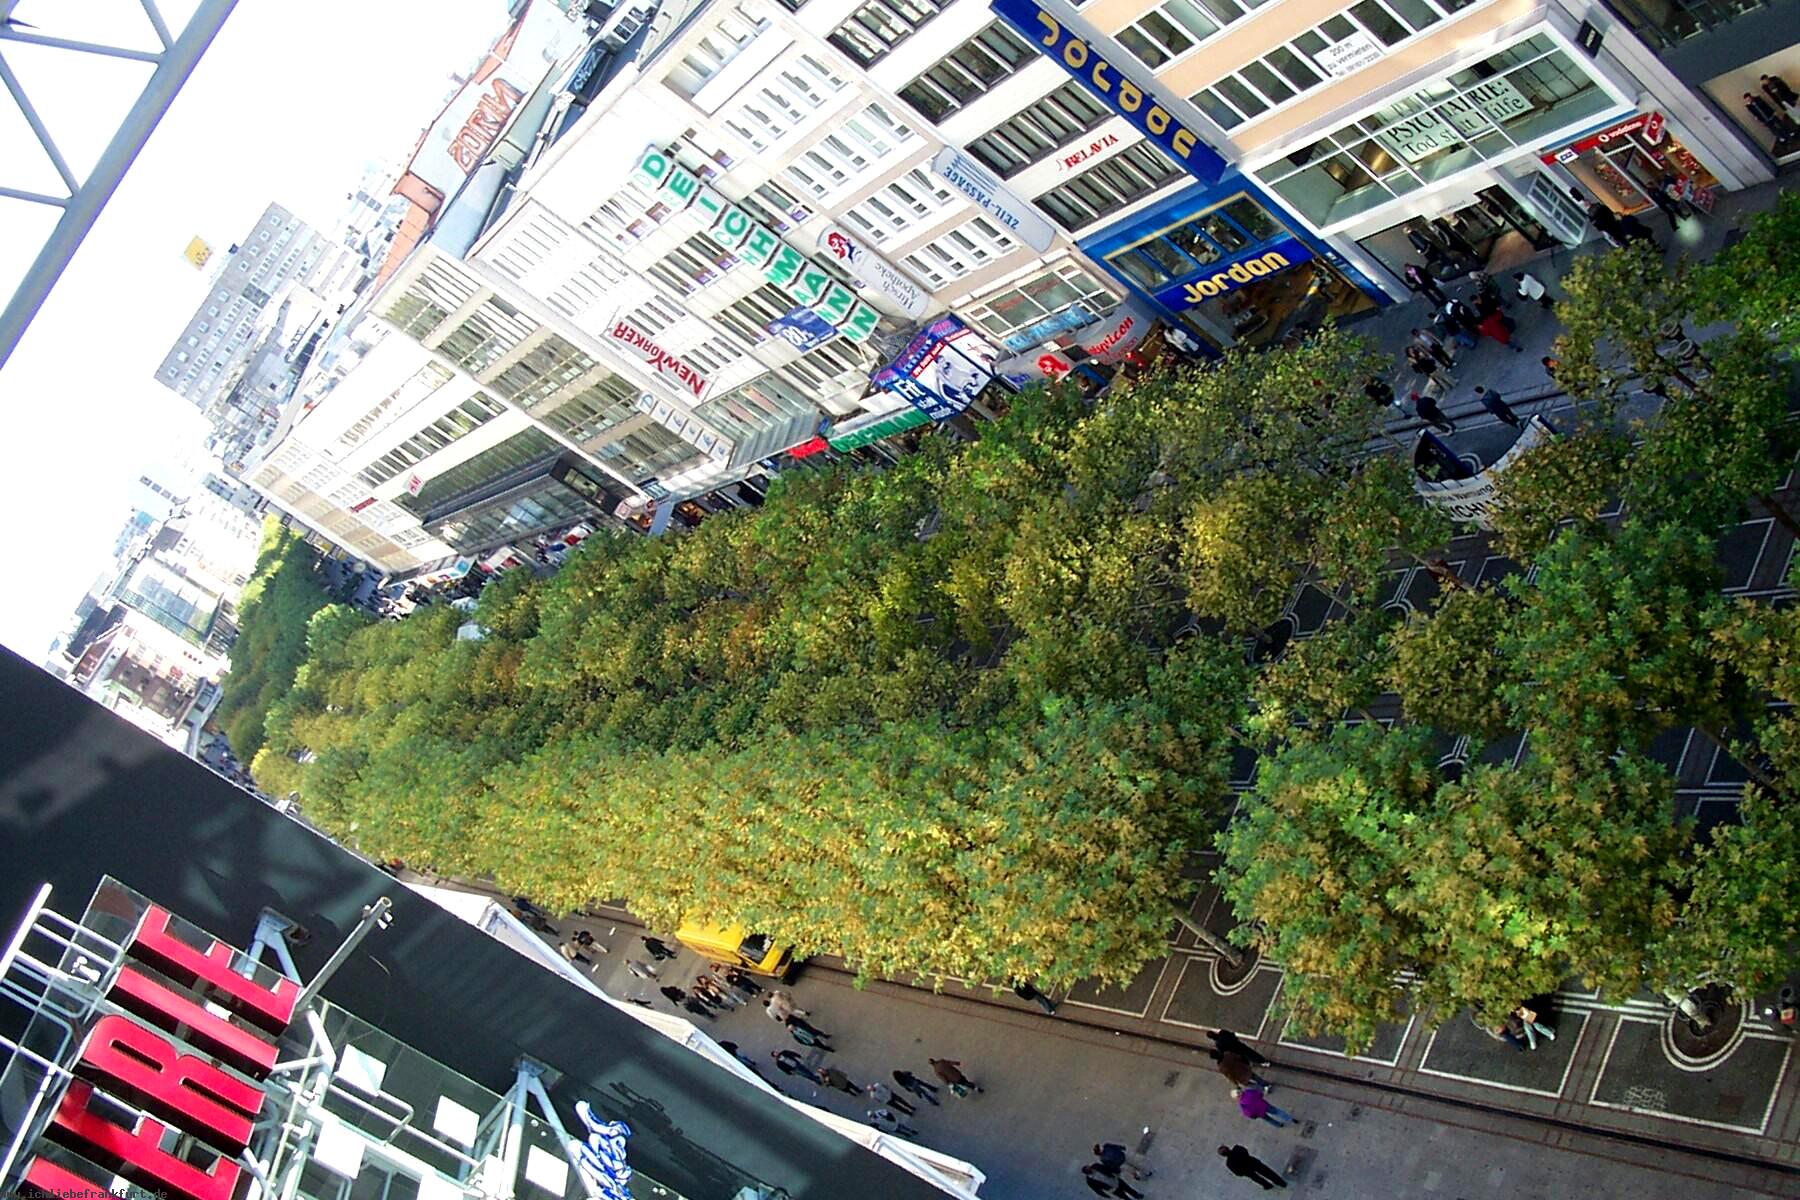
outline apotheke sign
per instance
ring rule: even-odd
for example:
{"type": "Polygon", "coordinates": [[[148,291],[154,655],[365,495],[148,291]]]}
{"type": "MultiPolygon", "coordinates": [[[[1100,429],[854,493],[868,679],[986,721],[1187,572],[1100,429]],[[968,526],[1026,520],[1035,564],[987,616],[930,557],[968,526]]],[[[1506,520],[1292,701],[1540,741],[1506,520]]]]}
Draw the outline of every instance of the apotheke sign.
{"type": "Polygon", "coordinates": [[[835,225],[826,225],[819,238],[818,249],[840,263],[856,280],[871,290],[900,316],[915,320],[923,316],[930,301],[926,292],[903,273],[846,231],[835,225]]]}

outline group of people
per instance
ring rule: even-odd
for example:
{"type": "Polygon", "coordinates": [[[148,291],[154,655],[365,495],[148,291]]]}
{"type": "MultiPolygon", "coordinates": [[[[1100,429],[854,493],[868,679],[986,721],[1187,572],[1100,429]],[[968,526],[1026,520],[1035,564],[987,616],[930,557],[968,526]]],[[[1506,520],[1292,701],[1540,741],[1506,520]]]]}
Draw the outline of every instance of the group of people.
{"type": "Polygon", "coordinates": [[[1795,120],[1800,111],[1800,98],[1780,75],[1765,74],[1760,77],[1761,96],[1750,92],[1743,93],[1744,105],[1754,118],[1769,131],[1778,144],[1800,134],[1800,124],[1795,120]]]}
{"type": "MultiPolygon", "coordinates": [[[[793,1049],[771,1051],[771,1057],[781,1074],[802,1078],[819,1086],[864,1099],[875,1105],[865,1111],[865,1121],[882,1132],[915,1138],[919,1131],[904,1120],[917,1114],[919,1101],[938,1108],[940,1085],[961,1098],[986,1090],[962,1072],[960,1060],[931,1058],[928,1063],[941,1083],[933,1085],[906,1069],[894,1069],[890,1073],[894,1086],[878,1080],[865,1084],[856,1083],[843,1069],[831,1064],[811,1065],[793,1049]]],[[[738,1052],[735,1043],[723,1042],[723,1046],[736,1056],[738,1052]]],[[[756,1071],[756,1064],[740,1055],[739,1059],[756,1071]]]]}
{"type": "MultiPolygon", "coordinates": [[[[1513,320],[1505,315],[1506,305],[1497,282],[1483,271],[1469,274],[1474,287],[1473,306],[1445,295],[1434,278],[1414,289],[1433,303],[1434,313],[1430,326],[1413,328],[1403,356],[1418,382],[1408,397],[1417,415],[1442,433],[1455,432],[1457,427],[1439,403],[1457,382],[1450,369],[1458,361],[1444,339],[1449,336],[1464,350],[1475,347],[1478,332],[1518,353],[1524,349],[1512,340],[1513,320]]],[[[1484,409],[1506,424],[1522,429],[1524,421],[1495,389],[1478,385],[1472,392],[1484,409]]],[[[1549,312],[1555,303],[1543,282],[1525,270],[1513,274],[1517,296],[1549,312]]],[[[1391,385],[1377,375],[1365,381],[1364,393],[1376,404],[1400,406],[1391,385]]]]}

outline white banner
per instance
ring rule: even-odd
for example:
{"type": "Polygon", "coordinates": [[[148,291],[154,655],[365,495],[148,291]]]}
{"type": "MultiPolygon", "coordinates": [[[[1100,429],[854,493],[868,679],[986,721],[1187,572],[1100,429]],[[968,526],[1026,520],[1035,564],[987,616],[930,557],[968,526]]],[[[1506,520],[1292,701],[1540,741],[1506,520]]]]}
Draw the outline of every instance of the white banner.
{"type": "Polygon", "coordinates": [[[842,266],[855,279],[869,290],[866,296],[872,304],[892,315],[917,320],[925,314],[929,301],[928,294],[906,275],[868,247],[864,242],[836,225],[825,225],[819,236],[817,249],[842,266]]]}
{"type": "Polygon", "coordinates": [[[1495,78],[1483,82],[1462,95],[1439,103],[1424,111],[1387,125],[1375,139],[1408,163],[1417,163],[1441,149],[1456,146],[1491,131],[1491,124],[1502,124],[1531,110],[1531,102],[1504,78],[1495,78]]]}
{"type": "Polygon", "coordinates": [[[1494,511],[1500,476],[1524,454],[1534,447],[1556,436],[1554,430],[1540,418],[1532,417],[1511,448],[1490,466],[1470,478],[1435,482],[1415,478],[1415,489],[1421,496],[1455,520],[1484,529],[1492,529],[1490,514],[1494,511]]]}
{"type": "Polygon", "coordinates": [[[954,147],[945,147],[932,159],[932,172],[949,182],[968,199],[982,209],[1005,229],[1041,253],[1049,250],[1054,241],[1054,231],[1048,222],[1025,202],[1005,188],[981,165],[954,147]]]}

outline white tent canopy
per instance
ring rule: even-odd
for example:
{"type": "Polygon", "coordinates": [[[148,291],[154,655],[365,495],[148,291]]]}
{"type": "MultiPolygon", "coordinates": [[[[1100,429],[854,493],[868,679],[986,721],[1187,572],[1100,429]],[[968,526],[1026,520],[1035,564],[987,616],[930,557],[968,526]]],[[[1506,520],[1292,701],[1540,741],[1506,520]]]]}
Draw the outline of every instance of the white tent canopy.
{"type": "Polygon", "coordinates": [[[622,1001],[606,993],[489,895],[408,881],[411,888],[543,967],[560,975],[626,1015],[668,1037],[769,1094],[772,1100],[787,1104],[830,1129],[898,1165],[959,1200],[976,1200],[985,1175],[971,1163],[907,1140],[887,1135],[866,1125],[781,1094],[688,1020],[622,1001]]]}

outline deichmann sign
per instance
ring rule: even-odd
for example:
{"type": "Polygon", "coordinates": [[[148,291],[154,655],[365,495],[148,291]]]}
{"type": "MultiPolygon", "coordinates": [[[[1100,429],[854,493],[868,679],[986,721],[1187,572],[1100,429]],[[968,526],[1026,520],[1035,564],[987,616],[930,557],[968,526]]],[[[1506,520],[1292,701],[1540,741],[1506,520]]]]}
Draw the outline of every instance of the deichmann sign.
{"type": "Polygon", "coordinates": [[[654,147],[646,151],[633,171],[638,180],[660,195],[666,195],[677,212],[693,206],[714,219],[704,235],[740,261],[762,271],[764,278],[803,306],[813,310],[847,339],[859,343],[868,339],[878,326],[880,314],[804,255],[703,182],[671,156],[654,147]]]}
{"type": "Polygon", "coordinates": [[[650,336],[626,321],[620,319],[607,333],[609,338],[649,364],[660,378],[667,377],[679,384],[681,390],[697,401],[704,395],[710,381],[692,367],[658,345],[650,336]]]}
{"type": "Polygon", "coordinates": [[[1197,178],[1206,183],[1216,183],[1227,171],[1226,161],[1181,122],[1157,98],[1154,92],[1133,81],[1123,70],[1094,51],[1092,47],[1031,0],[990,0],[990,9],[1035,44],[1045,54],[1148,137],[1197,178]]]}
{"type": "MultiPolygon", "coordinates": [[[[295,1016],[300,987],[286,978],[267,986],[232,970],[233,948],[214,938],[204,951],[172,932],[169,912],[151,904],[125,943],[126,962],[108,988],[105,999],[133,1016],[103,1015],[85,1030],[68,1085],[45,1130],[45,1137],[158,1195],[185,1200],[234,1200],[245,1173],[236,1161],[247,1149],[265,1097],[262,1088],[217,1066],[223,1062],[252,1080],[264,1080],[277,1063],[276,1040],[295,1016]],[[195,1148],[176,1152],[162,1147],[171,1132],[193,1138],[195,1148]],[[137,1116],[127,1124],[120,1121],[120,1106],[137,1116]],[[202,1166],[196,1149],[212,1155],[202,1166]]],[[[34,1156],[23,1172],[22,1183],[51,1196],[101,1195],[111,1180],[89,1181],[57,1162],[34,1156]]]]}
{"type": "Polygon", "coordinates": [[[1253,256],[1239,260],[1204,277],[1193,279],[1156,293],[1155,300],[1171,309],[1190,308],[1230,292],[1266,276],[1313,258],[1315,254],[1304,244],[1293,238],[1260,250],[1253,256]]]}
{"type": "Polygon", "coordinates": [[[923,316],[928,306],[928,295],[907,276],[846,231],[835,225],[826,225],[820,234],[818,249],[834,258],[857,280],[887,302],[896,315],[915,320],[923,316]]]}
{"type": "Polygon", "coordinates": [[[945,147],[932,160],[932,172],[948,181],[966,197],[1033,249],[1041,253],[1048,251],[1054,241],[1054,229],[1024,202],[1003,186],[982,166],[954,147],[945,147]]]}

